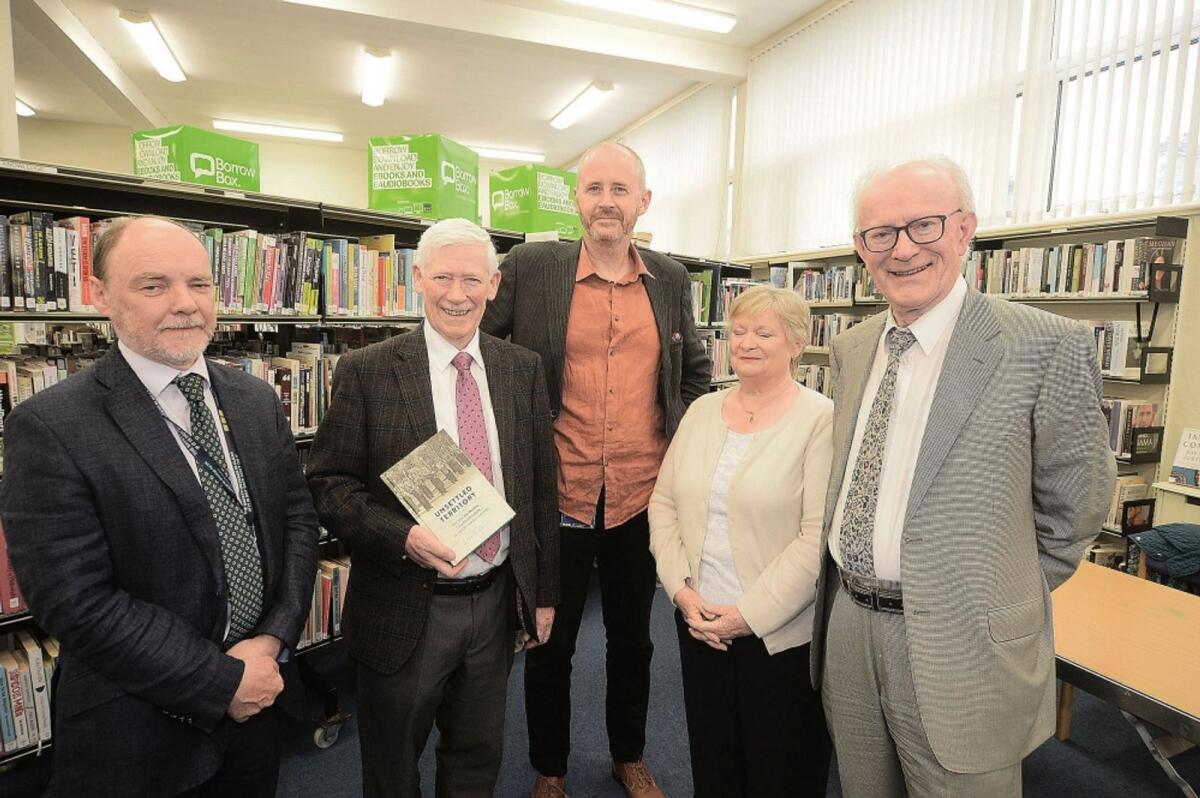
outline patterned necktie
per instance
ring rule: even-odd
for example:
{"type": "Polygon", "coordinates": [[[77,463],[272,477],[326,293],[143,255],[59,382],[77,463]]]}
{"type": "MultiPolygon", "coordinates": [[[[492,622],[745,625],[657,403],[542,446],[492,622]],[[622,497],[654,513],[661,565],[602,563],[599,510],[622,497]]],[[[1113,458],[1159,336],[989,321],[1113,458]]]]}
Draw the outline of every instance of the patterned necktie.
{"type": "MultiPolygon", "coordinates": [[[[456,385],[456,408],[459,446],[489,482],[493,482],[493,471],[479,387],[470,370],[473,360],[469,353],[461,350],[451,362],[458,371],[456,385]]],[[[501,541],[499,530],[480,545],[474,552],[487,563],[492,563],[499,551],[501,541]]]]}
{"type": "Polygon", "coordinates": [[[887,338],[888,362],[868,417],[844,504],[839,543],[843,564],[846,570],[865,576],[875,576],[873,553],[874,532],[880,477],[899,364],[901,356],[916,340],[912,332],[905,328],[895,327],[889,331],[887,338]]]}
{"type": "Polygon", "coordinates": [[[197,465],[199,479],[218,530],[230,606],[230,628],[228,642],[233,643],[245,637],[253,630],[261,615],[263,586],[260,557],[255,534],[240,503],[227,489],[226,484],[233,485],[213,418],[204,400],[204,380],[199,374],[189,373],[179,376],[173,381],[187,400],[189,405],[192,437],[201,450],[197,465]],[[201,460],[205,460],[225,478],[225,483],[201,460]]]}

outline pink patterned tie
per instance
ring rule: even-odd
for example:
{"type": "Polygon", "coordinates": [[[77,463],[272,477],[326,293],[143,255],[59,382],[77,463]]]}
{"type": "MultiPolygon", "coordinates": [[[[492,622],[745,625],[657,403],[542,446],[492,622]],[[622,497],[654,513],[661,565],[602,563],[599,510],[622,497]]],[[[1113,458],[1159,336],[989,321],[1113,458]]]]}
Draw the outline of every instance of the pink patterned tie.
{"type": "MultiPolygon", "coordinates": [[[[458,371],[456,386],[456,403],[459,446],[489,482],[493,482],[492,464],[479,387],[470,370],[473,359],[469,353],[461,350],[451,362],[458,371]]],[[[482,559],[491,564],[499,551],[501,542],[499,530],[480,545],[474,552],[482,559]]]]}

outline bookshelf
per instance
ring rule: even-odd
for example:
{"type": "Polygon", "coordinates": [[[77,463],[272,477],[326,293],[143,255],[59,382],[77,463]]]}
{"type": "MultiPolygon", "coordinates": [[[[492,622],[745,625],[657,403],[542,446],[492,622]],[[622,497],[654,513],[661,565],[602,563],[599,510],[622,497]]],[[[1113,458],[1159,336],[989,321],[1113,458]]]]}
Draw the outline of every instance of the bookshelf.
{"type": "MultiPolygon", "coordinates": [[[[397,249],[414,247],[430,220],[259,194],[220,190],[76,168],[0,159],[0,216],[27,212],[48,214],[55,220],[81,216],[98,221],[120,216],[153,214],[173,218],[198,230],[220,230],[222,237],[236,238],[246,230],[280,241],[293,233],[323,249],[329,241],[356,242],[367,236],[388,236],[397,249]]],[[[258,312],[220,312],[214,343],[223,348],[235,341],[248,351],[285,353],[298,343],[329,342],[338,348],[360,346],[422,321],[417,314],[365,315],[325,311],[327,288],[324,271],[309,272],[315,295],[307,307],[293,306],[289,312],[265,312],[262,306],[250,308],[248,299],[238,309],[258,312]]],[[[87,342],[83,349],[97,350],[111,335],[106,318],[86,308],[39,311],[8,308],[0,310],[0,321],[40,339],[32,353],[39,357],[79,354],[71,349],[78,338],[87,342]]],[[[336,693],[321,683],[328,713],[313,739],[323,748],[337,740],[337,731],[348,716],[337,708],[336,693]]],[[[0,636],[36,625],[29,612],[0,615],[0,636]]],[[[48,741],[0,753],[0,767],[47,749],[48,741]]],[[[499,252],[504,253],[525,239],[518,233],[489,231],[499,252]]],[[[337,634],[296,651],[303,669],[306,655],[336,643],[337,634]]],[[[302,454],[312,439],[312,424],[297,433],[297,444],[302,454]]],[[[319,582],[314,589],[314,616],[323,618],[319,582]]],[[[336,540],[321,543],[323,556],[338,556],[336,540]]],[[[7,275],[9,264],[1,262],[7,275]]]]}
{"type": "Polygon", "coordinates": [[[728,321],[726,317],[728,307],[736,293],[753,283],[751,267],[741,264],[707,259],[673,253],[666,254],[684,265],[692,279],[694,319],[697,328],[712,362],[712,390],[737,382],[729,366],[727,339],[728,321]]]}

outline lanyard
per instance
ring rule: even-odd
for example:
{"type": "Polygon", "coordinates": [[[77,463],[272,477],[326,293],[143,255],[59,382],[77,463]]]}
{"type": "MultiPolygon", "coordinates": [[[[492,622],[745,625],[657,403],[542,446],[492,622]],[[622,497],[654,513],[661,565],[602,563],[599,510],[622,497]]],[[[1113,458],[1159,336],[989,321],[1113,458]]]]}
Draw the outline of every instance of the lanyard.
{"type": "Polygon", "coordinates": [[[222,431],[225,437],[237,482],[236,487],[230,480],[227,470],[213,460],[209,453],[201,447],[192,435],[169,416],[156,397],[150,395],[163,418],[175,429],[184,445],[192,455],[198,468],[205,468],[235,500],[243,510],[248,524],[253,528],[253,511],[240,458],[229,440],[229,427],[223,411],[218,407],[218,415],[220,419],[222,431]]]}

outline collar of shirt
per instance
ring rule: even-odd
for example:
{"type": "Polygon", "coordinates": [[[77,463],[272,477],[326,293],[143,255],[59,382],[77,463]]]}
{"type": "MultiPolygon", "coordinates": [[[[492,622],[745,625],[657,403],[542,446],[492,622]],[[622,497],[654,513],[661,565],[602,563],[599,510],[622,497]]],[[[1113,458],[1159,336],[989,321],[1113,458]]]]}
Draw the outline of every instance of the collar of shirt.
{"type": "Polygon", "coordinates": [[[152,360],[134,351],[122,342],[118,340],[118,347],[123,357],[152,396],[157,399],[176,377],[188,373],[195,373],[204,378],[206,387],[210,384],[207,366],[204,357],[199,357],[189,368],[182,370],[152,360]]]}
{"type": "MultiPolygon", "coordinates": [[[[626,276],[616,281],[619,284],[627,284],[633,282],[643,275],[654,279],[654,275],[650,273],[636,248],[631,244],[629,248],[629,255],[634,267],[634,274],[626,276]]],[[[593,275],[598,275],[585,243],[581,243],[579,261],[575,278],[575,282],[579,282],[593,275]]]]}
{"type": "MultiPolygon", "coordinates": [[[[936,305],[913,322],[908,328],[913,334],[923,353],[929,355],[952,326],[960,313],[967,291],[965,280],[960,276],[956,280],[950,292],[936,305]]],[[[883,335],[885,339],[891,329],[898,326],[889,307],[883,335]]]]}
{"type": "MultiPolygon", "coordinates": [[[[452,360],[458,354],[460,350],[444,338],[426,319],[424,327],[426,346],[431,370],[444,371],[452,367],[452,360]]],[[[472,356],[474,364],[483,369],[483,363],[480,345],[480,334],[478,328],[467,345],[462,350],[472,356]]]]}

